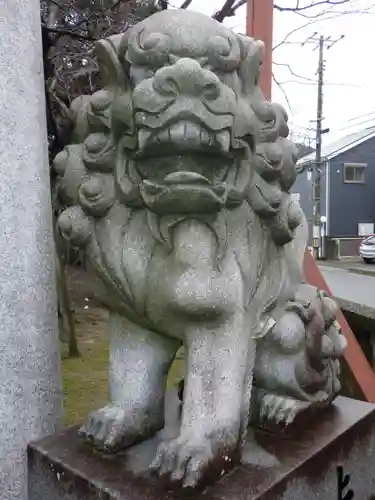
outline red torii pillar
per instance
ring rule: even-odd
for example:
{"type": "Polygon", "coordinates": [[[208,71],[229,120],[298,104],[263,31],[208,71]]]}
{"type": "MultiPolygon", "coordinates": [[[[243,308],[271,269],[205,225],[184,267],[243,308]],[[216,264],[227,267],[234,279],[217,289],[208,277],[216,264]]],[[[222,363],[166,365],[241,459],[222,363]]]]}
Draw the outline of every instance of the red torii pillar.
{"type": "MultiPolygon", "coordinates": [[[[272,61],[274,0],[247,0],[247,34],[255,38],[260,39],[265,43],[265,55],[260,83],[263,93],[267,99],[271,99],[272,87],[272,61]]],[[[345,355],[345,359],[348,367],[358,388],[366,400],[375,404],[375,373],[366,358],[341,310],[337,318],[348,343],[345,355]]],[[[305,275],[307,282],[325,291],[330,295],[332,295],[313,257],[307,249],[305,253],[304,267],[305,275]]]]}

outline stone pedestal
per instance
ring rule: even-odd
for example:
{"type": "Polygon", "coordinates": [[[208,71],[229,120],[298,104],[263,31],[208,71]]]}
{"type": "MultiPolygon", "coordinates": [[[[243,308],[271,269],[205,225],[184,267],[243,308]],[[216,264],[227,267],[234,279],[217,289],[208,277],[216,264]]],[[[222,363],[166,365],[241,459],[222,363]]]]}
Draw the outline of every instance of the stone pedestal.
{"type": "MultiPolygon", "coordinates": [[[[262,453],[249,451],[245,456],[251,464],[239,466],[217,483],[202,493],[192,493],[194,500],[254,499],[273,500],[322,500],[343,499],[350,489],[354,492],[354,498],[369,499],[375,494],[375,406],[347,398],[339,397],[332,407],[318,415],[316,419],[282,437],[255,431],[255,440],[274,460],[262,460],[262,453]]],[[[175,500],[181,498],[182,492],[171,493],[163,490],[160,483],[148,474],[147,466],[153,455],[158,439],[152,440],[129,450],[126,454],[109,459],[87,449],[77,437],[76,428],[70,428],[53,437],[47,438],[29,447],[30,469],[30,500],[94,500],[99,498],[109,500],[175,500]]]]}
{"type": "Polygon", "coordinates": [[[58,339],[53,251],[52,224],[47,147],[44,84],[41,42],[39,0],[0,0],[0,198],[0,458],[0,500],[27,500],[27,472],[26,447],[29,442],[51,433],[56,429],[61,413],[60,365],[58,339]]]}

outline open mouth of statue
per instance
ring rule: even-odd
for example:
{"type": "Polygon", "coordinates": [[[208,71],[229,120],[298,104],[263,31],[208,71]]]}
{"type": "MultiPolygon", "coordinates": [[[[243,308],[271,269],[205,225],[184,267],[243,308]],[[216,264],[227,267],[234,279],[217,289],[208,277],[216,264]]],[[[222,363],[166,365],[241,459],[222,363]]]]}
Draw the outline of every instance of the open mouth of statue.
{"type": "Polygon", "coordinates": [[[172,213],[193,213],[219,211],[226,204],[227,192],[225,181],[229,168],[228,161],[221,158],[212,159],[207,157],[203,162],[194,156],[187,158],[184,154],[180,156],[176,155],[160,158],[160,163],[154,157],[150,157],[137,163],[137,169],[141,176],[140,191],[145,204],[152,210],[161,214],[172,213]]]}
{"type": "Polygon", "coordinates": [[[216,131],[204,126],[200,119],[191,119],[169,120],[163,127],[153,128],[140,127],[138,131],[138,150],[133,160],[133,165],[141,179],[139,187],[144,203],[151,211],[161,214],[177,213],[182,214],[219,212],[226,205],[228,196],[228,188],[227,181],[230,174],[236,171],[237,165],[235,154],[231,149],[231,135],[229,127],[220,129],[216,131]]]}
{"type": "Polygon", "coordinates": [[[140,191],[145,203],[151,210],[160,214],[175,213],[185,214],[190,213],[196,213],[217,212],[226,205],[227,194],[227,190],[224,184],[212,185],[208,179],[200,175],[193,172],[176,172],[165,177],[160,185],[159,183],[144,179],[140,186],[140,191]]]}
{"type": "Polygon", "coordinates": [[[216,132],[209,131],[199,124],[188,121],[179,121],[156,131],[152,129],[142,128],[138,131],[138,146],[137,158],[152,157],[164,157],[180,154],[198,153],[196,154],[230,157],[230,145],[231,139],[229,130],[223,130],[216,132]]]}

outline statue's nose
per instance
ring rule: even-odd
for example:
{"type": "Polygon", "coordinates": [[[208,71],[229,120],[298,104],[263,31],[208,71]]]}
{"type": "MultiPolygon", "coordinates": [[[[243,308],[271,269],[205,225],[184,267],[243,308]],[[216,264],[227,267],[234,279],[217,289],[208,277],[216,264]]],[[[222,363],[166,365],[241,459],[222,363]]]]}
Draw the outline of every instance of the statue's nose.
{"type": "Polygon", "coordinates": [[[203,97],[209,100],[213,100],[218,98],[220,93],[220,81],[214,73],[201,67],[199,63],[189,58],[183,58],[173,65],[162,68],[156,72],[154,80],[154,86],[156,90],[163,94],[172,95],[188,95],[196,97],[203,97]]]}

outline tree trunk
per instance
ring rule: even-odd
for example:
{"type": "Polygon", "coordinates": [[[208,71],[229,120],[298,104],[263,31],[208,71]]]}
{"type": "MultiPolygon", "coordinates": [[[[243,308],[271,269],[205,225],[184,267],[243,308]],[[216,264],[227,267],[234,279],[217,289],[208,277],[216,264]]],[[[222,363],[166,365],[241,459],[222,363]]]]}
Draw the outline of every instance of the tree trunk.
{"type": "Polygon", "coordinates": [[[68,346],[68,357],[80,357],[75,327],[75,320],[72,308],[70,296],[67,284],[64,264],[59,253],[59,249],[56,232],[55,234],[55,243],[56,251],[55,249],[56,261],[56,275],[59,310],[62,318],[62,324],[67,336],[68,346]]]}

